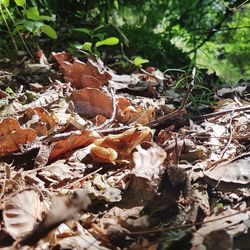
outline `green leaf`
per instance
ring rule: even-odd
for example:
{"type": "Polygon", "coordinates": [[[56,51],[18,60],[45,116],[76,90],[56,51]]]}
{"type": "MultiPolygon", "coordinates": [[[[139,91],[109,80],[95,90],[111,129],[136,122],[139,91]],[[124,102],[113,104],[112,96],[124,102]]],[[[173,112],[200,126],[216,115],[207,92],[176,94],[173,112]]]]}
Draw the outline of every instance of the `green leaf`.
{"type": "Polygon", "coordinates": [[[72,30],[76,31],[90,35],[91,33],[89,29],[85,28],[75,28],[72,30]]]}
{"type": "Polygon", "coordinates": [[[40,15],[37,20],[51,21],[55,21],[55,18],[53,17],[42,15],[40,15]]]}
{"type": "Polygon", "coordinates": [[[11,89],[13,88],[7,87],[5,90],[6,93],[10,94],[14,94],[14,91],[11,89]]]}
{"type": "Polygon", "coordinates": [[[19,24],[21,25],[15,25],[15,27],[13,31],[13,34],[17,34],[16,33],[24,30],[24,28],[23,24],[19,24]]]}
{"type": "Polygon", "coordinates": [[[51,38],[53,39],[57,39],[57,34],[55,30],[49,25],[44,24],[41,28],[41,31],[51,38]]]}
{"type": "Polygon", "coordinates": [[[133,61],[133,64],[137,66],[141,66],[141,65],[149,62],[150,61],[146,59],[142,59],[144,58],[137,56],[139,57],[135,57],[133,61]]]}
{"type": "Polygon", "coordinates": [[[113,1],[115,9],[119,10],[117,9],[119,9],[119,4],[117,0],[114,0],[114,3],[113,1]]]}
{"type": "Polygon", "coordinates": [[[9,5],[9,0],[0,0],[0,5],[4,5],[6,7],[10,6],[9,5]]]}
{"type": "Polygon", "coordinates": [[[179,249],[178,246],[182,246],[186,249],[188,248],[185,246],[189,245],[190,242],[192,238],[192,232],[189,230],[175,230],[177,231],[173,231],[163,234],[162,238],[161,236],[161,241],[157,248],[157,250],[166,250],[175,249],[179,249]]]}
{"type": "Polygon", "coordinates": [[[32,19],[35,15],[35,17],[39,16],[39,11],[37,7],[32,7],[28,8],[25,12],[25,13],[27,17],[28,18],[32,19]]]}
{"type": "Polygon", "coordinates": [[[43,26],[43,23],[42,22],[27,20],[26,19],[23,23],[24,28],[29,31],[33,33],[37,32],[39,28],[43,26]]]}
{"type": "Polygon", "coordinates": [[[26,4],[26,0],[14,0],[16,4],[16,5],[21,7],[25,5],[26,4]]]}
{"type": "Polygon", "coordinates": [[[83,45],[81,44],[72,44],[73,47],[77,49],[83,49],[83,45]]]}
{"type": "Polygon", "coordinates": [[[104,25],[101,25],[99,26],[93,30],[93,34],[94,33],[96,32],[104,27],[104,25]]]}
{"type": "Polygon", "coordinates": [[[85,42],[82,47],[83,49],[91,52],[92,43],[90,42],[85,42]]]}
{"type": "Polygon", "coordinates": [[[100,40],[103,40],[105,36],[104,33],[98,33],[94,35],[94,36],[100,40]]]}
{"type": "Polygon", "coordinates": [[[40,16],[39,11],[36,7],[32,7],[24,11],[24,13],[27,17],[28,19],[36,21],[54,21],[54,18],[49,16],[41,15],[40,16]]]}
{"type": "Polygon", "coordinates": [[[119,39],[115,37],[110,37],[108,38],[107,38],[101,41],[96,42],[95,46],[96,48],[100,46],[106,45],[111,46],[115,45],[119,43],[119,39]]]}
{"type": "Polygon", "coordinates": [[[35,16],[30,15],[28,16],[27,17],[27,18],[35,21],[54,21],[54,18],[49,16],[43,16],[45,15],[40,16],[37,16],[33,15],[35,16]]]}

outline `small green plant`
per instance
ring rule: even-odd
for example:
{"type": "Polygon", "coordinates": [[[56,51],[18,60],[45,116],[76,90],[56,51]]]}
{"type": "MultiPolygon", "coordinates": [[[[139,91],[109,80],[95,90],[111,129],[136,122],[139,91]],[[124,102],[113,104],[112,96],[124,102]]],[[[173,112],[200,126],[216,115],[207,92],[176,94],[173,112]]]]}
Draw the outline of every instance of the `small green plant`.
{"type": "Polygon", "coordinates": [[[135,66],[139,67],[143,66],[141,65],[147,63],[150,61],[139,56],[137,56],[133,58],[133,61],[132,61],[135,66]]]}
{"type": "Polygon", "coordinates": [[[219,210],[223,209],[224,207],[223,203],[222,203],[221,199],[217,199],[219,200],[216,200],[215,208],[219,210]]]}
{"type": "MultiPolygon", "coordinates": [[[[49,38],[55,39],[57,38],[57,34],[55,30],[50,25],[46,24],[45,25],[45,21],[55,21],[55,17],[52,17],[44,15],[40,15],[39,11],[37,7],[34,7],[26,8],[26,1],[22,0],[21,3],[17,4],[18,6],[22,8],[22,10],[20,14],[21,18],[22,19],[18,19],[15,23],[14,33],[26,31],[31,32],[33,36],[38,36],[42,33],[46,34],[49,38]]],[[[17,2],[16,0],[14,1],[17,2]]]]}
{"type": "Polygon", "coordinates": [[[100,26],[92,30],[85,28],[76,28],[72,30],[77,31],[88,35],[90,39],[90,41],[84,42],[85,43],[79,45],[75,45],[75,46],[77,49],[81,49],[89,52],[98,56],[100,56],[100,52],[98,50],[99,47],[104,46],[113,46],[118,44],[119,43],[119,39],[116,37],[109,37],[105,38],[105,34],[98,31],[104,26],[100,26]]]}
{"type": "Polygon", "coordinates": [[[13,92],[12,88],[8,87],[5,89],[5,92],[11,95],[14,95],[14,90],[13,92]]]}
{"type": "Polygon", "coordinates": [[[161,241],[158,247],[157,248],[158,250],[162,250],[181,249],[189,249],[188,247],[192,238],[192,233],[190,230],[186,230],[176,229],[178,230],[173,230],[162,234],[161,241]]]}
{"type": "MultiPolygon", "coordinates": [[[[28,7],[27,0],[0,0],[0,10],[1,16],[3,23],[7,29],[9,36],[12,40],[17,54],[22,44],[30,54],[32,56],[24,38],[24,33],[25,35],[29,34],[33,37],[35,36],[39,37],[42,33],[46,34],[49,38],[53,39],[57,39],[57,34],[53,27],[45,22],[55,22],[55,16],[51,16],[41,15],[37,7],[28,7]]],[[[31,44],[35,46],[39,44],[31,44]]]]}

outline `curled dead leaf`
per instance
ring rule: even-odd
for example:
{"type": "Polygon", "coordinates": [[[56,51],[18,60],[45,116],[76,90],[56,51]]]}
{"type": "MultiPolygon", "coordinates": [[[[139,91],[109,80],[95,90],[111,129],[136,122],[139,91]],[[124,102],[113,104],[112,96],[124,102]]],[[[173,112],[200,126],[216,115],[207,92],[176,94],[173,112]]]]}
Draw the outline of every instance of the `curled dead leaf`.
{"type": "Polygon", "coordinates": [[[153,144],[152,146],[147,149],[143,149],[140,145],[136,147],[137,151],[133,153],[134,168],[132,172],[133,175],[144,178],[150,181],[158,180],[159,179],[159,175],[161,171],[162,165],[167,155],[165,151],[161,148],[153,144]]]}
{"type": "Polygon", "coordinates": [[[47,136],[50,130],[54,128],[56,124],[56,119],[43,108],[41,107],[37,107],[35,108],[28,108],[25,112],[25,114],[23,118],[23,122],[26,123],[27,127],[34,128],[32,129],[36,130],[38,136],[47,136]]]}
{"type": "Polygon", "coordinates": [[[98,146],[94,146],[96,147],[91,148],[91,155],[96,161],[105,162],[112,162],[116,160],[118,156],[117,152],[114,149],[110,148],[106,148],[98,146]]]}
{"type": "Polygon", "coordinates": [[[72,86],[76,88],[81,89],[87,87],[99,88],[103,85],[108,83],[109,80],[111,80],[111,76],[104,67],[100,59],[99,58],[96,62],[90,59],[89,59],[87,63],[82,62],[78,59],[74,59],[66,53],[53,53],[53,57],[58,63],[61,67],[61,70],[64,76],[65,81],[71,82],[72,86]],[[68,61],[71,60],[71,62],[68,61]]]}
{"type": "Polygon", "coordinates": [[[78,213],[82,209],[86,210],[90,204],[91,201],[86,190],[80,189],[75,191],[72,195],[62,196],[56,196],[52,197],[51,205],[51,209],[49,213],[45,217],[34,229],[31,233],[26,236],[20,243],[22,245],[33,245],[37,243],[40,239],[44,237],[52,230],[56,228],[61,224],[65,222],[70,219],[73,219],[78,213]]]}
{"type": "Polygon", "coordinates": [[[250,162],[250,154],[248,153],[249,154],[244,154],[237,157],[229,162],[221,163],[215,167],[211,170],[208,170],[204,172],[205,178],[208,183],[217,188],[224,191],[231,191],[235,189],[236,188],[249,186],[250,182],[250,170],[249,166],[250,162]]]}
{"type": "Polygon", "coordinates": [[[51,57],[52,55],[52,59],[58,63],[60,65],[62,65],[65,61],[69,61],[72,62],[73,60],[72,54],[71,56],[69,53],[65,52],[57,52],[59,53],[52,52],[51,57]]]}
{"type": "Polygon", "coordinates": [[[93,142],[96,146],[91,149],[91,154],[92,158],[98,161],[107,162],[111,162],[117,159],[118,157],[122,159],[128,157],[133,149],[138,145],[146,138],[151,135],[150,134],[151,132],[150,128],[146,127],[140,127],[136,128],[133,128],[126,131],[120,134],[114,135],[109,135],[101,139],[97,139],[93,142]]]}
{"type": "Polygon", "coordinates": [[[64,153],[75,149],[78,148],[87,146],[92,143],[95,139],[99,138],[99,136],[97,133],[89,131],[83,130],[80,135],[75,134],[64,140],[61,140],[52,144],[52,149],[49,158],[49,160],[53,160],[60,156],[60,155],[64,153]]]}
{"type": "Polygon", "coordinates": [[[20,146],[29,142],[33,142],[36,138],[36,134],[35,130],[31,129],[22,129],[19,124],[18,121],[12,118],[5,118],[0,124],[0,157],[7,155],[10,153],[15,152],[20,150],[20,146]]]}
{"type": "Polygon", "coordinates": [[[157,188],[159,185],[163,171],[164,166],[163,164],[165,159],[167,155],[165,151],[161,148],[154,144],[152,144],[150,148],[144,149],[140,145],[136,147],[136,151],[133,154],[134,169],[131,171],[130,178],[129,186],[125,192],[125,194],[123,202],[128,206],[133,206],[142,205],[146,201],[148,201],[153,198],[157,191],[157,188]]]}
{"type": "MultiPolygon", "coordinates": [[[[195,232],[192,241],[192,249],[208,249],[203,245],[208,245],[208,239],[214,240],[218,240],[218,236],[217,239],[211,239],[211,233],[215,233],[219,230],[224,230],[231,235],[231,239],[236,235],[246,230],[246,225],[242,222],[249,219],[249,212],[243,213],[237,213],[240,211],[233,209],[229,208],[220,213],[219,215],[215,213],[210,216],[205,218],[204,223],[199,230],[195,232]],[[221,218],[216,221],[212,221],[219,218],[221,218]],[[230,218],[227,217],[230,215],[230,218]]],[[[220,249],[231,249],[231,242],[226,242],[222,241],[221,243],[216,245],[216,249],[219,245],[220,249]]],[[[215,249],[215,241],[211,241],[210,244],[213,247],[209,249],[215,249]]],[[[220,239],[223,237],[219,237],[220,239]]]]}
{"type": "Polygon", "coordinates": [[[118,97],[120,98],[117,98],[117,102],[118,106],[122,112],[123,116],[124,116],[123,120],[129,123],[135,123],[143,125],[148,123],[152,118],[155,108],[153,107],[151,107],[147,109],[145,109],[139,106],[134,106],[131,101],[126,98],[122,97],[118,97]]]}
{"type": "Polygon", "coordinates": [[[76,112],[80,115],[82,115],[88,118],[93,118],[98,115],[102,115],[107,117],[111,117],[113,110],[112,102],[112,98],[106,94],[97,89],[93,88],[86,88],[81,90],[75,91],[70,95],[69,100],[73,102],[75,109],[76,112]]]}
{"type": "Polygon", "coordinates": [[[3,213],[3,218],[5,227],[7,232],[15,239],[19,238],[25,235],[30,232],[33,228],[37,221],[41,219],[42,207],[39,195],[36,190],[31,189],[29,190],[24,190],[15,194],[5,203],[5,207],[3,213]]]}

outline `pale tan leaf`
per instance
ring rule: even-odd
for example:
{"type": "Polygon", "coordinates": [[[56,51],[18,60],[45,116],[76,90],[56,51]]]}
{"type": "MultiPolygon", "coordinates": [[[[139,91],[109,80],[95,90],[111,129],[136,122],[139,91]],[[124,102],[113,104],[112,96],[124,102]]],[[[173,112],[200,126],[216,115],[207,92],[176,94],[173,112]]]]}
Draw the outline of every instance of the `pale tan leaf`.
{"type": "MultiPolygon", "coordinates": [[[[194,236],[192,240],[192,250],[205,249],[207,248],[202,248],[204,242],[210,234],[219,230],[227,230],[226,232],[232,237],[246,230],[246,225],[242,222],[248,220],[250,214],[246,213],[238,213],[237,214],[238,210],[232,209],[230,208],[225,210],[218,215],[219,214],[214,214],[209,217],[208,217],[204,220],[205,224],[201,226],[201,227],[198,231],[194,233],[194,236]],[[213,220],[217,219],[220,218],[222,219],[216,221],[212,221],[213,220]],[[230,215],[232,216],[230,217],[226,217],[230,215]],[[213,222],[207,222],[209,221],[213,222]]],[[[217,248],[219,249],[223,249],[225,248],[217,248]]],[[[215,249],[213,248],[208,248],[211,249],[215,249]]],[[[227,248],[225,249],[230,249],[231,248],[227,248]]]]}
{"type": "Polygon", "coordinates": [[[159,185],[164,166],[163,163],[167,156],[165,151],[161,148],[154,144],[152,146],[144,150],[140,145],[135,148],[138,150],[133,153],[134,168],[131,172],[130,177],[130,182],[123,199],[125,205],[128,205],[129,207],[141,205],[145,202],[150,200],[156,194],[157,186],[159,185]]]}
{"type": "Polygon", "coordinates": [[[59,240],[58,244],[60,247],[60,249],[79,249],[98,250],[106,250],[109,249],[101,245],[101,241],[100,243],[99,239],[94,238],[92,234],[91,234],[78,223],[77,224],[77,235],[70,237],[65,238],[61,240],[59,240]]]}
{"type": "Polygon", "coordinates": [[[239,156],[231,161],[225,163],[221,163],[214,168],[210,170],[205,171],[204,174],[207,182],[213,186],[215,186],[220,189],[224,191],[229,191],[235,189],[235,188],[244,187],[248,186],[250,183],[250,170],[249,166],[250,160],[250,154],[244,154],[239,156]]]}
{"type": "Polygon", "coordinates": [[[25,235],[31,231],[36,223],[40,218],[42,211],[42,207],[39,195],[35,190],[32,189],[28,190],[24,190],[18,193],[13,196],[6,202],[4,211],[3,212],[3,218],[6,229],[7,232],[15,239],[19,238],[25,235]]]}
{"type": "Polygon", "coordinates": [[[49,232],[56,228],[61,224],[68,220],[73,219],[77,216],[78,212],[82,209],[86,210],[89,205],[90,205],[91,201],[86,190],[84,189],[79,189],[74,192],[74,194],[65,196],[56,196],[52,197],[51,204],[51,209],[42,221],[36,226],[33,231],[21,240],[20,245],[33,245],[37,243],[41,239],[46,236],[49,232]]]}

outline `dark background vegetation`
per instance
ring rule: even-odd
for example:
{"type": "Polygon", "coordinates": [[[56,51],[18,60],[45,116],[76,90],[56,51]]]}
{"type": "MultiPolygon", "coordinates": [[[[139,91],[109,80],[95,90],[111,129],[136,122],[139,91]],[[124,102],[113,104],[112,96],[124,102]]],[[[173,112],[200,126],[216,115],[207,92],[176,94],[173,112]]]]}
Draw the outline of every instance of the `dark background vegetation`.
{"type": "Polygon", "coordinates": [[[13,38],[20,54],[28,49],[33,53],[39,45],[45,52],[68,50],[72,51],[78,44],[78,47],[85,42],[95,42],[104,38],[112,36],[119,38],[120,42],[117,46],[104,46],[98,49],[99,56],[110,64],[114,65],[121,70],[127,68],[126,59],[131,59],[137,55],[149,60],[150,64],[159,68],[163,71],[169,69],[181,69],[186,70],[194,64],[200,69],[204,69],[209,73],[216,73],[224,81],[228,83],[234,83],[242,78],[246,80],[250,77],[250,6],[247,1],[241,0],[228,1],[216,0],[135,0],[62,0],[58,1],[52,0],[31,0],[26,2],[24,6],[18,6],[17,1],[10,0],[9,4],[2,4],[7,1],[1,0],[1,10],[0,25],[1,37],[0,44],[1,48],[0,52],[2,58],[13,58],[16,53],[13,38]],[[18,22],[25,20],[36,22],[25,15],[23,10],[36,6],[41,15],[53,17],[55,20],[45,20],[39,21],[52,26],[57,33],[57,39],[52,39],[44,34],[37,28],[40,24],[35,27],[18,26],[18,22]],[[91,31],[91,36],[85,32],[74,31],[74,28],[85,28],[91,31]]]}

